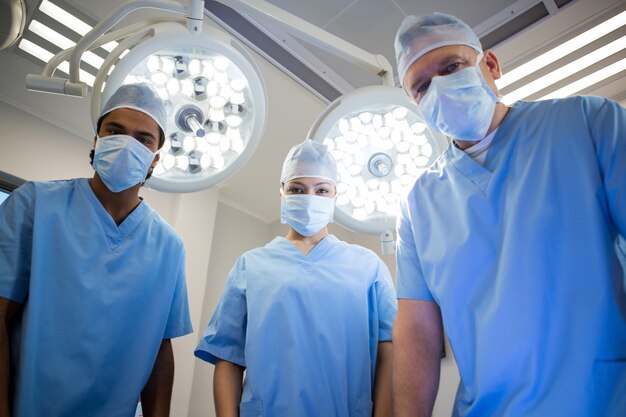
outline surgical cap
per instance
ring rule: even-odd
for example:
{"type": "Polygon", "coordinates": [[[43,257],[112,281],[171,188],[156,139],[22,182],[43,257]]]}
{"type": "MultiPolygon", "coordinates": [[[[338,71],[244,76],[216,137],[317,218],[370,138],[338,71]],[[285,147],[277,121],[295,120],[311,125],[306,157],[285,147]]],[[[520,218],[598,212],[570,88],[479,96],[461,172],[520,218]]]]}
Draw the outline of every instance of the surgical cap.
{"type": "Polygon", "coordinates": [[[281,175],[281,185],[293,179],[306,177],[321,178],[336,184],[337,182],[337,167],[334,159],[326,145],[309,139],[291,148],[284,162],[281,175]]]}
{"type": "Polygon", "coordinates": [[[402,23],[396,34],[395,43],[396,60],[401,84],[404,84],[404,78],[409,67],[419,58],[431,50],[448,45],[464,45],[481,52],[482,47],[478,38],[469,26],[455,16],[441,13],[434,13],[429,15],[417,16],[407,16],[402,23]]]}
{"type": "Polygon", "coordinates": [[[122,108],[129,108],[144,113],[153,119],[165,134],[167,123],[167,117],[165,104],[156,91],[148,84],[142,83],[140,84],[128,84],[120,86],[107,101],[101,110],[99,119],[114,110],[122,108]]]}

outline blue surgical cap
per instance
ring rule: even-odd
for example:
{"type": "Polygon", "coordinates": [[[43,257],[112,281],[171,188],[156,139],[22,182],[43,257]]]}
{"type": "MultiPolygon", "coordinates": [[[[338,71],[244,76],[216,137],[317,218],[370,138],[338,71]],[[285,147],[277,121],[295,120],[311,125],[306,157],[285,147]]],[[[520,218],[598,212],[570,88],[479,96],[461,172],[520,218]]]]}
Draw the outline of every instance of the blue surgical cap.
{"type": "Polygon", "coordinates": [[[337,185],[337,168],[336,163],[327,146],[321,143],[308,139],[303,142],[291,148],[284,162],[281,175],[281,185],[293,179],[307,177],[320,178],[331,182],[337,185]]]}
{"type": "Polygon", "coordinates": [[[129,108],[144,113],[153,119],[165,134],[167,123],[167,117],[165,104],[154,88],[144,82],[139,84],[129,84],[123,85],[117,89],[102,108],[99,119],[114,110],[122,108],[129,108]]]}
{"type": "Polygon", "coordinates": [[[482,49],[480,41],[476,35],[468,25],[456,17],[451,15],[440,13],[434,13],[429,15],[417,16],[407,16],[404,20],[396,33],[395,44],[396,59],[400,82],[404,87],[404,78],[408,69],[419,58],[431,50],[448,45],[465,45],[481,53],[482,49]]]}

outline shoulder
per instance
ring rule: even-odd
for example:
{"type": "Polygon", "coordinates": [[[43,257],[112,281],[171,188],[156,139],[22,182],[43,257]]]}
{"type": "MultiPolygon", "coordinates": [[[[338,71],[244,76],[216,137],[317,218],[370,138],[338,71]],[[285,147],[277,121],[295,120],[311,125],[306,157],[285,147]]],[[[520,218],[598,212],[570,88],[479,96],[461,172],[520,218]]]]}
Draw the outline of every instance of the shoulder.
{"type": "Polygon", "coordinates": [[[69,179],[65,180],[41,181],[28,181],[13,191],[11,195],[15,198],[23,200],[32,200],[50,198],[54,198],[71,193],[75,189],[80,186],[81,181],[87,182],[87,179],[69,179]]]}
{"type": "Polygon", "coordinates": [[[350,260],[356,264],[358,262],[368,264],[374,263],[375,264],[384,264],[378,255],[372,250],[356,244],[343,241],[337,238],[333,234],[329,238],[333,238],[335,247],[334,250],[341,253],[343,257],[350,260]]]}
{"type": "Polygon", "coordinates": [[[624,110],[618,103],[607,98],[596,96],[584,96],[580,95],[563,98],[535,101],[518,101],[511,106],[514,111],[523,113],[528,112],[533,112],[545,114],[547,116],[558,116],[560,113],[566,116],[570,116],[577,113],[588,114],[593,113],[606,108],[617,110],[624,110]]]}

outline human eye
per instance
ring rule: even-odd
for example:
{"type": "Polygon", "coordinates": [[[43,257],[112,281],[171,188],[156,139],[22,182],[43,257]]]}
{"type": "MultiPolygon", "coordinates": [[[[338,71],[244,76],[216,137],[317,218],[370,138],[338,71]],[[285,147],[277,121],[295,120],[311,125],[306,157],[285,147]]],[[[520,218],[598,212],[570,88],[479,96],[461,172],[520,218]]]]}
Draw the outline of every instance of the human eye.
{"type": "Polygon", "coordinates": [[[430,80],[422,82],[420,82],[415,84],[411,91],[411,95],[414,101],[419,102],[426,92],[427,91],[430,84],[430,80]]]}
{"type": "Polygon", "coordinates": [[[455,62],[451,64],[443,68],[443,69],[440,73],[440,75],[447,75],[452,73],[459,69],[461,66],[461,62],[455,62]]]}
{"type": "Polygon", "coordinates": [[[287,189],[287,193],[290,194],[299,194],[303,193],[303,189],[301,187],[295,186],[289,186],[287,189]]]}

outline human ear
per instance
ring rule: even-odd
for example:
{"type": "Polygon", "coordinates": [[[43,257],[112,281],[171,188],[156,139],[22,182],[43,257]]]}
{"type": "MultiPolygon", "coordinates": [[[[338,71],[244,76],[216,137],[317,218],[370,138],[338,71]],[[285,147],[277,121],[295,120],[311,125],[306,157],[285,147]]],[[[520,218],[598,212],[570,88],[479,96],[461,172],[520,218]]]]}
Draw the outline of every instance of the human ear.
{"type": "Polygon", "coordinates": [[[155,168],[158,163],[160,159],[160,154],[157,154],[153,160],[152,165],[151,163],[151,168],[155,168]]]}
{"type": "Polygon", "coordinates": [[[494,80],[500,79],[502,74],[501,72],[501,68],[498,60],[495,54],[490,50],[484,51],[484,58],[483,60],[486,66],[488,71],[494,80]]]}

